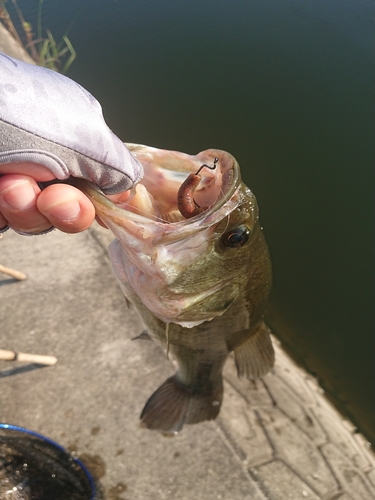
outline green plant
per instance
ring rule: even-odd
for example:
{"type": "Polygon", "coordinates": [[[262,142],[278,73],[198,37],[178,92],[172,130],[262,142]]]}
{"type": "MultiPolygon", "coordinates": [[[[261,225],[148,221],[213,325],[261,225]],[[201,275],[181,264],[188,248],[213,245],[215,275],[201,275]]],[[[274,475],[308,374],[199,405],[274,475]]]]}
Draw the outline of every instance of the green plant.
{"type": "Polygon", "coordinates": [[[76,57],[76,53],[67,35],[63,35],[62,40],[58,43],[53,36],[50,30],[46,29],[47,37],[43,36],[42,21],[43,0],[39,0],[37,20],[37,37],[36,39],[30,23],[26,22],[18,5],[16,0],[11,0],[13,4],[22,27],[25,39],[25,43],[23,43],[20,36],[15,27],[5,6],[6,0],[0,0],[0,18],[6,28],[12,35],[25,49],[37,64],[62,73],[66,73],[76,57]]]}

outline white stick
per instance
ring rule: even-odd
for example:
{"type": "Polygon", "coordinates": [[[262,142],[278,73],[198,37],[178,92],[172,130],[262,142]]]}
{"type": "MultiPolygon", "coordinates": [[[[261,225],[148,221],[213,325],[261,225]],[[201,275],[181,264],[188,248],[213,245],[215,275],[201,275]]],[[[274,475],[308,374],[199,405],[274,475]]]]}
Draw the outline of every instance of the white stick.
{"type": "Polygon", "coordinates": [[[13,351],[5,350],[0,350],[0,360],[30,362],[39,364],[48,365],[53,365],[57,363],[57,358],[53,356],[39,355],[32,354],[19,352],[19,353],[13,351]]]}
{"type": "Polygon", "coordinates": [[[10,276],[18,280],[25,280],[27,277],[27,275],[21,272],[7,267],[0,264],[0,272],[1,272],[10,276]]]}

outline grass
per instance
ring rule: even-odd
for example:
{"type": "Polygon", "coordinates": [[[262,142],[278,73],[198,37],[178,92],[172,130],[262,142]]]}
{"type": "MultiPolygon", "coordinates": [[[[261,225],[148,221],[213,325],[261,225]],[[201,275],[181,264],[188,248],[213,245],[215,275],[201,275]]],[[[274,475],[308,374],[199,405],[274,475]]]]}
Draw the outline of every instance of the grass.
{"type": "Polygon", "coordinates": [[[69,39],[66,34],[62,36],[62,40],[58,43],[53,36],[50,30],[45,30],[46,35],[43,36],[42,19],[43,4],[44,0],[39,0],[37,20],[37,35],[34,35],[32,25],[28,22],[26,22],[16,0],[11,0],[23,31],[22,35],[19,34],[13,23],[8,11],[5,6],[6,0],[0,0],[0,19],[5,27],[20,45],[24,47],[34,61],[39,65],[59,72],[63,74],[66,73],[76,57],[76,53],[69,39]],[[24,42],[20,39],[24,37],[24,42]]]}

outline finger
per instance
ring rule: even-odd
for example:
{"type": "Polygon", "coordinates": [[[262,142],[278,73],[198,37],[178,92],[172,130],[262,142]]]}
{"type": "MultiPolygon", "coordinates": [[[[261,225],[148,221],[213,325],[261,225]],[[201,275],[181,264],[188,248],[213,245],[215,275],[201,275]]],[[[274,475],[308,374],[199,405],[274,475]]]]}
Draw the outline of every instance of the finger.
{"type": "MultiPolygon", "coordinates": [[[[9,225],[16,231],[28,233],[39,233],[48,230],[51,225],[48,219],[43,216],[36,207],[36,200],[40,192],[40,189],[35,181],[31,178],[25,175],[11,174],[0,178],[0,207],[1,219],[7,221],[9,225]]],[[[0,226],[4,227],[5,223],[0,226]]]]}
{"type": "Polygon", "coordinates": [[[44,190],[40,194],[37,201],[37,206],[42,215],[54,226],[60,230],[69,233],[74,233],[82,231],[88,228],[92,223],[95,217],[95,210],[92,204],[86,196],[80,191],[72,186],[64,184],[55,184],[49,186],[44,190]]]}
{"type": "Polygon", "coordinates": [[[55,177],[45,166],[38,164],[26,162],[13,162],[15,163],[0,164],[0,174],[20,174],[25,175],[34,179],[39,182],[44,182],[53,180],[55,177]]]}

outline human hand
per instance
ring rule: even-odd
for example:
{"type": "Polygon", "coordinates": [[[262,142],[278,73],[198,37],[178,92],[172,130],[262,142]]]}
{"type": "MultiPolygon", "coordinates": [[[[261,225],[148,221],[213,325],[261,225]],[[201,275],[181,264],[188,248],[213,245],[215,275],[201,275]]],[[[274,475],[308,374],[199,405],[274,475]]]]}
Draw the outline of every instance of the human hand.
{"type": "MultiPolygon", "coordinates": [[[[85,230],[92,224],[95,218],[95,209],[91,202],[83,192],[69,184],[53,184],[41,190],[37,182],[48,182],[54,179],[50,171],[41,165],[29,163],[20,163],[9,165],[0,165],[0,232],[9,226],[17,232],[29,234],[38,234],[47,232],[54,227],[66,233],[77,233],[85,230]]],[[[114,202],[121,202],[127,199],[129,192],[125,191],[116,195],[107,196],[114,202]]],[[[105,226],[99,219],[100,225],[105,226]]]]}
{"type": "Polygon", "coordinates": [[[0,174],[5,174],[0,177],[0,230],[8,225],[17,232],[35,234],[46,232],[53,227],[69,233],[76,233],[87,229],[92,223],[95,217],[95,210],[88,198],[79,190],[72,186],[65,184],[54,184],[49,186],[42,191],[36,182],[52,181],[54,177],[46,167],[37,164],[27,163],[10,164],[0,165],[0,174]]]}
{"type": "Polygon", "coordinates": [[[121,193],[120,198],[142,177],[142,167],[105,123],[100,105],[93,96],[72,80],[47,69],[27,64],[0,53],[0,85],[2,89],[0,115],[0,231],[8,225],[19,232],[36,234],[47,231],[53,226],[65,232],[79,232],[90,226],[95,216],[94,207],[82,192],[68,184],[53,184],[41,190],[37,183],[56,179],[65,180],[71,176],[86,179],[98,186],[107,194],[121,193]]]}

